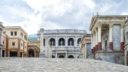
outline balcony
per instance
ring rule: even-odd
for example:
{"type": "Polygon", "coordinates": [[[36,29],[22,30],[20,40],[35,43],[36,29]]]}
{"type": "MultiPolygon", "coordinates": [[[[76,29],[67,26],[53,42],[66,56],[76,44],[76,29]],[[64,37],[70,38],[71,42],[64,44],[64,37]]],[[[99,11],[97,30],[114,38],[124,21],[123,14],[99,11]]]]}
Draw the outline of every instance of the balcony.
{"type": "Polygon", "coordinates": [[[80,50],[80,48],[78,47],[51,47],[53,51],[54,50],[80,50]]]}

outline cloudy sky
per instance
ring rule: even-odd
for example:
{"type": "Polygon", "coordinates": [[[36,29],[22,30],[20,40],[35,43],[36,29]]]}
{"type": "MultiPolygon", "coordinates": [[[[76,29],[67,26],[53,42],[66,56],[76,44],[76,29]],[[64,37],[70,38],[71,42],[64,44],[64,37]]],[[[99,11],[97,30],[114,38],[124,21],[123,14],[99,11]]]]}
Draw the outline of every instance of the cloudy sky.
{"type": "Polygon", "coordinates": [[[29,33],[27,34],[32,34],[37,33],[38,30],[43,27],[45,29],[83,29],[89,31],[89,28],[91,17],[97,14],[98,11],[98,14],[107,15],[109,14],[114,15],[124,15],[128,14],[128,0],[1,0],[0,3],[0,21],[2,21],[4,26],[10,26],[14,25],[17,26],[21,26],[29,33]]]}

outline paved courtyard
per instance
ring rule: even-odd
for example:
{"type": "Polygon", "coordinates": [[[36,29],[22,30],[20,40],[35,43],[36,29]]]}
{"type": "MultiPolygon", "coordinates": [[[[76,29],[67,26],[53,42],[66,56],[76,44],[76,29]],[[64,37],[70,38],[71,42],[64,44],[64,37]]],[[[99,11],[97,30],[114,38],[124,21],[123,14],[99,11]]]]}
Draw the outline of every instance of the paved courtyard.
{"type": "Polygon", "coordinates": [[[0,72],[128,72],[128,67],[126,66],[115,64],[107,62],[100,61],[88,59],[87,60],[81,59],[51,59],[35,58],[0,58],[0,72]]]}

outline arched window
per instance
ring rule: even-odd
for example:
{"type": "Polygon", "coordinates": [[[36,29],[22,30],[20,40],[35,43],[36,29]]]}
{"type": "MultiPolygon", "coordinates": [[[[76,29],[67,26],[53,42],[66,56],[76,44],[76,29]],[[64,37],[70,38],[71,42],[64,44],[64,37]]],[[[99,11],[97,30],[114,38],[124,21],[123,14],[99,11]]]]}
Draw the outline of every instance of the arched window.
{"type": "Polygon", "coordinates": [[[81,39],[80,37],[77,41],[77,46],[78,44],[79,46],[81,39]]]}
{"type": "Polygon", "coordinates": [[[74,46],[74,39],[73,38],[69,38],[68,41],[68,45],[70,46],[74,46]]]}
{"type": "Polygon", "coordinates": [[[55,46],[55,39],[53,38],[51,38],[49,42],[50,46],[55,46]]]}
{"type": "Polygon", "coordinates": [[[59,41],[59,46],[64,46],[65,45],[65,41],[64,38],[60,38],[59,41]]]}

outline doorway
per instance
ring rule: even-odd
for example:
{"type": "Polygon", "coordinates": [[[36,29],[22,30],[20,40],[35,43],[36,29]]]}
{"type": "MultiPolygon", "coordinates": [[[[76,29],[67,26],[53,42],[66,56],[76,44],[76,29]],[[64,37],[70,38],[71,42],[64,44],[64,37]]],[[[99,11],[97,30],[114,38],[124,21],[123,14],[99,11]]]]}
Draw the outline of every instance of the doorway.
{"type": "Polygon", "coordinates": [[[17,57],[17,52],[10,52],[10,57],[17,57]]]}

